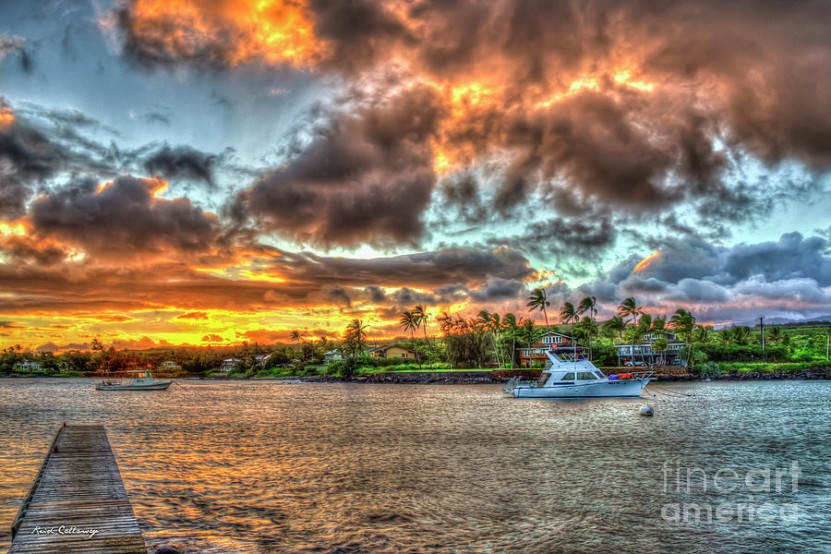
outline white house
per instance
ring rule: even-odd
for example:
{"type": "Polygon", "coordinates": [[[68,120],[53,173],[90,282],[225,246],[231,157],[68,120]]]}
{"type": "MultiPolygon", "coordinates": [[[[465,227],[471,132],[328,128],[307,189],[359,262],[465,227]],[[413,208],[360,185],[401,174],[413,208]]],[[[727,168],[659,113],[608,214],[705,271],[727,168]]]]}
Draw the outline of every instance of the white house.
{"type": "Polygon", "coordinates": [[[328,365],[333,363],[344,359],[344,357],[340,350],[335,349],[329,351],[325,353],[323,358],[324,364],[328,365]]]}
{"type": "Polygon", "coordinates": [[[636,344],[620,344],[615,346],[617,353],[619,366],[641,364],[654,365],[658,364],[671,366],[678,365],[687,365],[684,356],[684,343],[680,342],[674,333],[665,333],[664,335],[667,341],[666,350],[660,352],[653,350],[653,345],[660,335],[651,333],[643,336],[643,342],[636,344]]]}
{"type": "Polygon", "coordinates": [[[234,370],[238,368],[238,367],[242,360],[235,358],[228,358],[223,360],[221,365],[220,370],[226,373],[234,370]]]}
{"type": "Polygon", "coordinates": [[[42,364],[40,362],[29,360],[25,360],[14,365],[16,368],[23,371],[34,372],[40,372],[44,371],[42,364]]]}

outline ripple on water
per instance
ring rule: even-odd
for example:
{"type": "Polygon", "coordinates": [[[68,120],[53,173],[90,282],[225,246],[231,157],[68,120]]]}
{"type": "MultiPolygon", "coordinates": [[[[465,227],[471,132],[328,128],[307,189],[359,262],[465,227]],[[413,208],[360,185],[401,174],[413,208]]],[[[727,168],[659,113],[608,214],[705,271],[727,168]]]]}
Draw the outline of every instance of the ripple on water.
{"type": "MultiPolygon", "coordinates": [[[[827,527],[829,515],[831,383],[809,382],[682,384],[654,386],[694,396],[657,396],[655,418],[637,416],[642,400],[553,401],[504,399],[498,386],[286,385],[274,383],[185,383],[163,394],[97,393],[89,380],[0,380],[0,528],[7,530],[52,435],[60,422],[105,423],[148,545],[179,544],[191,552],[219,553],[580,552],[823,552],[831,549],[827,527]],[[798,504],[798,520],[675,522],[661,516],[668,504],[733,505],[744,501],[775,506],[798,504]],[[720,469],[737,473],[789,466],[795,460],[802,470],[798,488],[749,493],[746,487],[728,493],[702,488],[701,474],[710,479],[720,469]],[[699,469],[682,487],[666,468],[699,469]]],[[[0,547],[8,544],[8,536],[0,534],[0,547]]]]}

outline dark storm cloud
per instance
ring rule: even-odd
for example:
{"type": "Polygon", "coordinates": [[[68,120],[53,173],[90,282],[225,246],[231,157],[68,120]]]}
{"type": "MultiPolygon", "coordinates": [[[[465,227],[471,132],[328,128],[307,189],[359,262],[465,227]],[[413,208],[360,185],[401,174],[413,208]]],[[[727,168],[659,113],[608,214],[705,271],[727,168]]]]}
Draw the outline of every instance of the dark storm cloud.
{"type": "Polygon", "coordinates": [[[493,238],[489,241],[494,244],[507,244],[514,248],[542,257],[554,257],[561,259],[590,256],[614,245],[617,232],[615,226],[607,215],[587,214],[578,218],[558,218],[526,225],[522,232],[509,238],[493,238]]]}
{"type": "MultiPolygon", "coordinates": [[[[44,134],[18,119],[0,127],[0,217],[16,217],[23,213],[25,204],[35,191],[35,187],[54,175],[56,171],[67,163],[69,156],[65,150],[48,139],[44,134]]],[[[0,98],[0,110],[9,110],[5,103],[0,98]]]]}
{"type": "Polygon", "coordinates": [[[386,302],[387,298],[386,294],[382,288],[378,286],[369,286],[364,288],[364,292],[368,294],[371,302],[376,303],[381,303],[386,302]]]}
{"type": "Polygon", "coordinates": [[[429,145],[430,138],[435,134],[440,110],[435,93],[430,88],[416,87],[399,94],[383,104],[360,108],[355,114],[335,113],[323,124],[316,127],[312,142],[280,168],[274,170],[237,195],[228,211],[241,224],[252,216],[263,229],[277,231],[300,242],[327,247],[368,243],[383,246],[398,244],[414,244],[425,232],[422,215],[428,204],[435,181],[429,145]]]}
{"type": "MultiPolygon", "coordinates": [[[[449,284],[477,284],[491,277],[509,280],[521,280],[529,278],[535,272],[528,260],[520,252],[507,248],[488,249],[474,248],[453,248],[444,250],[370,259],[358,259],[322,256],[308,252],[295,254],[283,253],[271,261],[283,273],[301,281],[311,281],[327,285],[381,287],[414,287],[431,289],[449,284]]],[[[367,290],[374,299],[381,298],[382,291],[376,288],[367,290]]]]}
{"type": "MultiPolygon", "coordinates": [[[[770,282],[797,278],[811,278],[821,286],[831,286],[831,259],[828,255],[829,244],[827,240],[818,236],[804,237],[799,233],[788,233],[781,236],[779,240],[752,244],[741,244],[730,248],[718,247],[694,236],[657,241],[653,244],[660,254],[638,273],[643,277],[655,278],[668,283],[677,283],[685,278],[702,279],[725,285],[731,285],[757,275],[770,282]]],[[[629,271],[615,274],[625,277],[629,271]]],[[[635,267],[626,262],[626,267],[635,267]]]]}
{"type": "Polygon", "coordinates": [[[144,168],[149,174],[160,175],[167,180],[186,179],[204,182],[214,187],[214,170],[221,161],[221,156],[201,152],[189,146],[182,146],[172,147],[166,144],[154,152],[150,153],[143,163],[144,168]]]}
{"type": "Polygon", "coordinates": [[[385,9],[380,3],[370,0],[355,0],[348,2],[337,0],[310,0],[309,7],[314,14],[315,33],[321,39],[331,45],[330,54],[326,57],[325,64],[352,72],[357,72],[385,58],[393,45],[399,42],[409,42],[413,40],[406,26],[385,9]]]}
{"type": "Polygon", "coordinates": [[[474,176],[467,174],[450,176],[442,181],[440,189],[443,199],[443,203],[448,207],[454,209],[465,222],[473,224],[483,223],[488,219],[489,213],[481,197],[481,187],[474,176]]]}
{"type": "Polygon", "coordinates": [[[831,259],[828,255],[829,242],[819,237],[804,237],[799,233],[789,233],[782,236],[778,242],[768,242],[751,245],[741,245],[729,251],[723,258],[723,268],[726,273],[739,280],[755,275],[762,275],[769,281],[803,277],[812,279],[822,286],[831,286],[831,259]]]}
{"type": "Polygon", "coordinates": [[[328,303],[332,303],[338,305],[342,305],[348,308],[352,306],[352,298],[346,288],[342,287],[325,287],[323,291],[324,300],[328,303]]]}
{"type": "Polygon", "coordinates": [[[127,1],[117,15],[118,23],[123,33],[123,54],[129,60],[147,68],[162,67],[172,67],[185,63],[200,67],[221,67],[227,65],[231,54],[231,46],[230,37],[216,37],[221,40],[207,41],[194,46],[191,37],[192,29],[178,31],[175,21],[157,23],[158,28],[150,32],[143,30],[141,20],[134,17],[131,10],[135,3],[127,1]],[[173,40],[167,40],[166,37],[174,37],[178,34],[185,35],[173,40]]]}
{"type": "MultiPolygon", "coordinates": [[[[831,284],[831,257],[827,240],[819,237],[804,237],[798,233],[788,233],[778,240],[754,244],[740,244],[730,248],[714,245],[694,236],[666,240],[656,244],[657,253],[645,262],[633,257],[622,262],[599,280],[581,287],[576,293],[595,295],[606,305],[607,312],[612,311],[623,298],[634,295],[641,305],[660,311],[673,311],[679,307],[691,308],[706,321],[741,320],[761,316],[797,318],[826,314],[831,308],[831,295],[827,289],[831,284]]],[[[575,292],[565,296],[573,299],[575,292]]]]}
{"type": "Polygon", "coordinates": [[[139,254],[159,253],[170,250],[180,253],[195,253],[207,251],[217,241],[218,221],[216,217],[203,211],[184,198],[166,200],[154,197],[154,191],[164,186],[161,181],[122,176],[99,190],[98,182],[86,180],[53,191],[36,199],[31,206],[31,218],[35,234],[47,237],[56,237],[72,245],[76,244],[94,253],[112,257],[128,257],[139,254]]]}
{"type": "MultiPolygon", "coordinates": [[[[324,245],[415,243],[424,232],[419,216],[432,185],[432,156],[423,143],[432,139],[466,165],[501,156],[487,195],[496,213],[515,213],[552,185],[570,188],[578,199],[638,216],[690,205],[721,234],[729,233],[728,224],[770,212],[777,191],[756,182],[745,182],[737,168],[749,156],[773,167],[795,159],[819,174],[831,169],[831,32],[831,5],[815,1],[776,2],[763,0],[724,4],[715,0],[651,2],[529,2],[525,0],[418,2],[391,7],[384,2],[315,0],[299,5],[310,22],[312,53],[295,64],[337,74],[352,88],[390,87],[403,81],[434,83],[433,99],[424,99],[421,114],[430,124],[417,140],[400,140],[412,132],[413,118],[391,118],[383,136],[373,137],[366,133],[378,109],[359,108],[354,115],[335,115],[303,152],[255,184],[236,202],[238,216],[253,213],[267,221],[269,228],[301,241],[324,245]],[[384,198],[402,228],[382,219],[385,212],[369,198],[384,198]],[[472,83],[481,84],[481,95],[453,97],[472,83]],[[381,156],[371,152],[388,143],[395,145],[381,156]]],[[[134,2],[126,4],[120,18],[127,55],[148,66],[185,64],[216,67],[267,59],[260,32],[240,28],[238,20],[196,3],[181,1],[208,26],[201,34],[183,26],[175,11],[143,20],[134,2]]],[[[444,190],[448,202],[483,193],[462,180],[444,190]]],[[[471,221],[486,218],[473,202],[462,216],[471,221]]],[[[772,187],[794,191],[788,183],[777,183],[772,187]]]]}
{"type": "Polygon", "coordinates": [[[490,302],[523,297],[527,294],[527,290],[524,284],[520,281],[494,277],[490,277],[481,289],[470,291],[470,297],[474,300],[480,302],[490,302]]]}

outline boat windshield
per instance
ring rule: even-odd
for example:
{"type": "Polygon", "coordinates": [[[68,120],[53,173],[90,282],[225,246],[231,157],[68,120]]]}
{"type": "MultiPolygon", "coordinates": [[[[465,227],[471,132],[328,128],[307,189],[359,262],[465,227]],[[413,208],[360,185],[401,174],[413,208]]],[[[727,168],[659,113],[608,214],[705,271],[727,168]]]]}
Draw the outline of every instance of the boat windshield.
{"type": "Polygon", "coordinates": [[[593,372],[589,371],[582,371],[577,373],[577,379],[580,380],[596,380],[597,378],[595,374],[593,372]]]}
{"type": "Polygon", "coordinates": [[[568,372],[570,373],[565,373],[561,379],[561,381],[574,381],[575,379],[575,373],[573,372],[568,372]]]}

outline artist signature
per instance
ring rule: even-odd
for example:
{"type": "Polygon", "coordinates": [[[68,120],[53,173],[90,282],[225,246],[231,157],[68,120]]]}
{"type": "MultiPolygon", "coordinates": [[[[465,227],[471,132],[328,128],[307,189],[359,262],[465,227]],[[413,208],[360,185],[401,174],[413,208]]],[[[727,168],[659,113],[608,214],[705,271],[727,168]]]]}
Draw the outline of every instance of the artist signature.
{"type": "Polygon", "coordinates": [[[88,538],[92,538],[101,531],[97,529],[83,529],[73,526],[61,525],[57,527],[44,528],[39,526],[33,527],[31,534],[44,535],[89,535],[88,538]]]}

